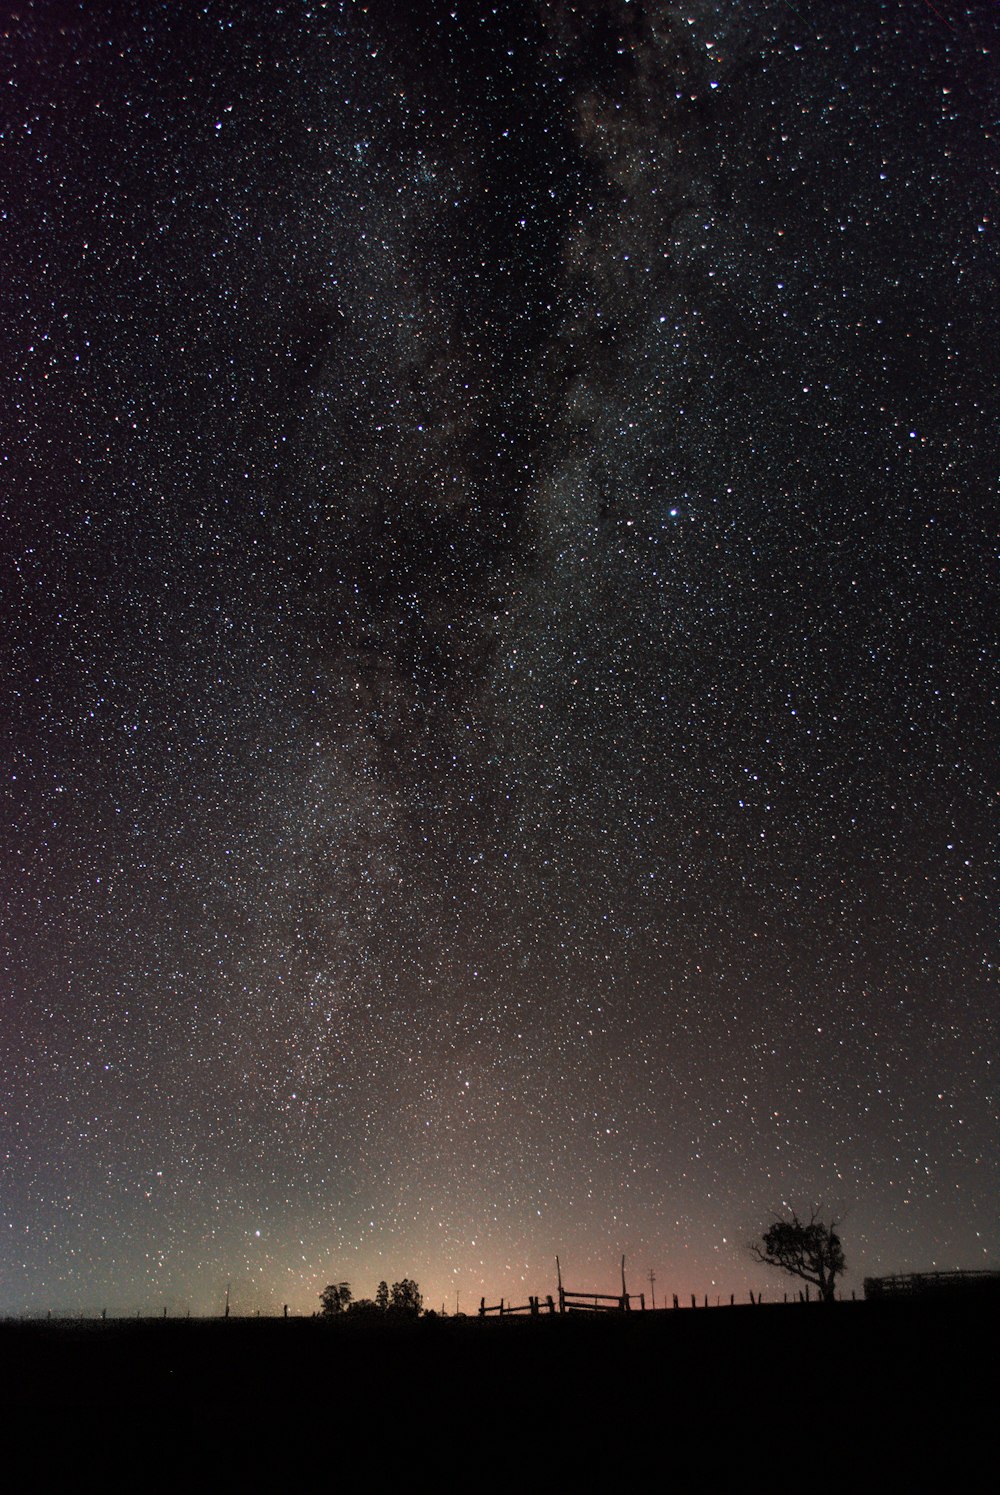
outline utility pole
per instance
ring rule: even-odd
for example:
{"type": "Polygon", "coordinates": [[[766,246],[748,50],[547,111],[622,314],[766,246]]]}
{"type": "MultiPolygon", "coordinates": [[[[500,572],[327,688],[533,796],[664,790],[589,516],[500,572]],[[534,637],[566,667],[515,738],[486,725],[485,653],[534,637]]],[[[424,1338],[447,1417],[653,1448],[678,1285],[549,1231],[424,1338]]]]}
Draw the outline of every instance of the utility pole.
{"type": "Polygon", "coordinates": [[[654,1270],[650,1268],[648,1280],[650,1282],[652,1298],[652,1307],[654,1311],[656,1307],[655,1296],[655,1281],[656,1279],[654,1270]]]}

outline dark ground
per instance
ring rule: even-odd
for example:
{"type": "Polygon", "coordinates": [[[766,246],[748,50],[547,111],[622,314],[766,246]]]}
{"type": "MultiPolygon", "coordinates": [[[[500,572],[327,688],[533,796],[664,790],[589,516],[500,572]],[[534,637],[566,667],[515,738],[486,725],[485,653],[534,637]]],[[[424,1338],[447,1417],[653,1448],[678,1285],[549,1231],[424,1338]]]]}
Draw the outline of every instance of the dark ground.
{"type": "Polygon", "coordinates": [[[995,1473],[982,1463],[995,1446],[997,1305],[846,1304],[634,1313],[626,1319],[442,1320],[383,1327],[305,1320],[10,1322],[0,1325],[0,1394],[29,1477],[18,1489],[59,1489],[68,1474],[77,1488],[175,1489],[394,1486],[403,1480],[476,1489],[498,1478],[545,1488],[676,1484],[685,1489],[712,1488],[718,1480],[855,1490],[873,1480],[888,1490],[940,1481],[960,1491],[991,1487],[995,1473]]]}

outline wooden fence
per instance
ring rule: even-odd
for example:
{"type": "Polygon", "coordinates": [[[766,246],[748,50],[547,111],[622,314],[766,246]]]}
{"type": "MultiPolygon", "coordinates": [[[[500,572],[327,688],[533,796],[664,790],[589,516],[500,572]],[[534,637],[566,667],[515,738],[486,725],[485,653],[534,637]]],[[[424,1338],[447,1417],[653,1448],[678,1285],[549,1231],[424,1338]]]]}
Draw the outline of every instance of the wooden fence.
{"type": "MultiPolygon", "coordinates": [[[[487,1305],[483,1297],[480,1302],[479,1317],[494,1315],[501,1317],[525,1314],[537,1317],[541,1312],[565,1314],[621,1313],[646,1308],[645,1293],[628,1293],[625,1277],[625,1257],[621,1259],[622,1291],[616,1294],[567,1289],[563,1284],[560,1261],[556,1256],[557,1294],[555,1300],[551,1294],[544,1297],[529,1296],[527,1303],[514,1305],[501,1299],[498,1304],[487,1305]]],[[[697,1295],[690,1294],[690,1308],[736,1306],[736,1294],[728,1294],[728,1304],[724,1303],[722,1295],[716,1295],[714,1305],[710,1305],[710,1296],[706,1293],[700,1306],[697,1295]]],[[[809,1304],[812,1300],[808,1283],[804,1289],[783,1294],[782,1302],[809,1304]]],[[[749,1290],[750,1305],[759,1306],[764,1302],[762,1293],[749,1290]]],[[[1000,1273],[964,1274],[991,1278],[994,1286],[1000,1278],[1000,1273]]],[[[681,1307],[680,1294],[672,1293],[672,1307],[675,1311],[681,1307]]],[[[867,1291],[872,1279],[865,1279],[867,1291]]],[[[853,1301],[856,1295],[852,1290],[850,1296],[853,1301]]]]}
{"type": "Polygon", "coordinates": [[[622,1289],[620,1294],[606,1294],[566,1289],[563,1285],[559,1257],[556,1258],[559,1310],[561,1314],[576,1313],[626,1312],[631,1310],[635,1302],[641,1310],[645,1309],[645,1293],[631,1294],[627,1290],[625,1278],[625,1256],[621,1260],[622,1289]]]}
{"type": "MultiPolygon", "coordinates": [[[[480,1302],[479,1317],[495,1314],[502,1318],[510,1315],[525,1314],[536,1316],[542,1311],[542,1302],[538,1296],[529,1296],[527,1304],[517,1305],[506,1303],[502,1297],[498,1305],[487,1305],[482,1297],[480,1302]]],[[[556,1312],[553,1298],[550,1293],[544,1300],[545,1311],[552,1313],[556,1312]]]]}

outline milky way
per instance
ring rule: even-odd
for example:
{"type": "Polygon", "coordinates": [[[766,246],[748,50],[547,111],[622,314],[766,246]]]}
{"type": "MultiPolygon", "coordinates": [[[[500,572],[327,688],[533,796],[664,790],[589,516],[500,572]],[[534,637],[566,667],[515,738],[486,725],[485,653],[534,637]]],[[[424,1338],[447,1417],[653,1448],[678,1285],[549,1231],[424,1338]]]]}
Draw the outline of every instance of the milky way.
{"type": "Polygon", "coordinates": [[[991,4],[564,3],[57,4],[26,0],[3,36],[3,692],[0,1310],[218,1311],[228,1281],[238,1310],[312,1312],[327,1281],[416,1277],[433,1304],[551,1291],[556,1251],[576,1286],[613,1286],[619,1255],[667,1292],[781,1291],[749,1258],[746,1243],[777,1211],[816,1205],[842,1219],[851,1288],[868,1272],[997,1264],[994,527],[997,468],[997,8],[991,4]]]}

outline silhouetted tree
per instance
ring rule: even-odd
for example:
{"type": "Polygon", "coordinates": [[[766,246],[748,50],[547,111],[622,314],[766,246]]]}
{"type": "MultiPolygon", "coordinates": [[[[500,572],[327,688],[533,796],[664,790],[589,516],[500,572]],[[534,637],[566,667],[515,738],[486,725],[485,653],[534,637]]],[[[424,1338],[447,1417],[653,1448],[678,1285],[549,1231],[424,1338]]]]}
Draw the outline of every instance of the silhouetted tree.
{"type": "Polygon", "coordinates": [[[338,1315],[346,1310],[352,1299],[351,1289],[349,1283],[329,1284],[320,1295],[322,1316],[331,1317],[338,1315]]]}
{"type": "Polygon", "coordinates": [[[389,1290],[385,1280],[381,1280],[378,1285],[375,1296],[375,1302],[376,1306],[380,1311],[385,1312],[389,1306],[389,1290]]]}
{"type": "Polygon", "coordinates": [[[846,1263],[835,1220],[826,1225],[812,1213],[808,1222],[801,1221],[793,1211],[791,1220],[776,1219],[759,1240],[751,1244],[750,1250],[755,1260],[788,1272],[817,1287],[823,1302],[834,1302],[836,1280],[845,1270],[846,1263]]]}
{"type": "Polygon", "coordinates": [[[391,1286],[390,1307],[393,1312],[402,1315],[415,1317],[419,1315],[423,1306],[423,1299],[416,1282],[411,1279],[405,1278],[391,1286]]]}

